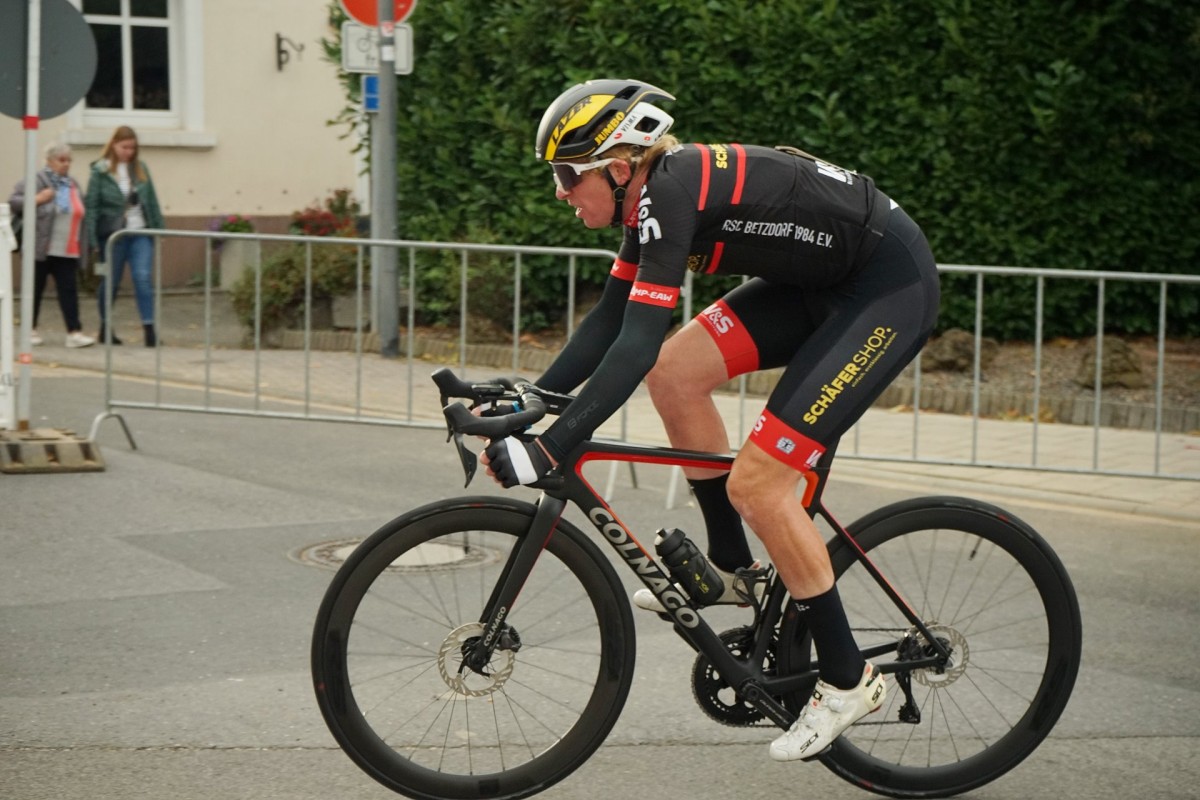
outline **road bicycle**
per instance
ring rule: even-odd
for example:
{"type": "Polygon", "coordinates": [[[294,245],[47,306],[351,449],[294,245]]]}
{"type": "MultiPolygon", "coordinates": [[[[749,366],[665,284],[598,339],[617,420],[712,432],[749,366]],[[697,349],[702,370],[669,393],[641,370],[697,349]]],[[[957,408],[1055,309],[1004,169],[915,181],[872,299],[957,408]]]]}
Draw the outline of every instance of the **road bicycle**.
{"type": "MultiPolygon", "coordinates": [[[[601,460],[729,470],[733,456],[587,440],[533,487],[542,491],[536,502],[497,496],[464,496],[434,502],[401,515],[364,540],[343,563],[324,596],[315,624],[311,657],[315,691],[325,721],[343,751],[374,780],[412,798],[522,798],[565,779],[597,750],[618,719],[630,690],[635,659],[635,628],[630,603],[612,563],[595,541],[562,515],[572,503],[666,609],[660,616],[697,652],[691,673],[695,700],[706,714],[724,725],[789,727],[816,684],[818,664],[809,634],[772,567],[739,571],[736,584],[752,621],[718,633],[656,558],[582,474],[584,466],[601,460]]],[[[830,449],[804,481],[804,505],[834,530],[828,546],[839,590],[862,654],[889,677],[885,707],[848,730],[818,757],[823,766],[868,791],[895,797],[943,797],[985,785],[1016,766],[1045,739],[1067,704],[1081,660],[1081,619],[1073,584],[1057,556],[1037,532],[1013,515],[987,503],[956,497],[926,497],[890,504],[843,528],[825,508],[822,497],[835,447],[830,449]]],[[[433,374],[469,486],[477,463],[463,436],[495,438],[518,433],[566,407],[572,398],[511,381],[468,385],[446,369],[433,374]],[[515,413],[489,417],[477,411],[500,403],[515,413]]]]}

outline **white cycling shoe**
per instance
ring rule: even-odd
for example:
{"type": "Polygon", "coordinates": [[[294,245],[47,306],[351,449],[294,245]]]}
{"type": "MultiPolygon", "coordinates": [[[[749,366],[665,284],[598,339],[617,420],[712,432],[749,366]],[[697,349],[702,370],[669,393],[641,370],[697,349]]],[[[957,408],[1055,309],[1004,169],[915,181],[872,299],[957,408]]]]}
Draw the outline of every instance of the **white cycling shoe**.
{"type": "MultiPolygon", "coordinates": [[[[719,599],[708,605],[748,605],[735,587],[736,582],[743,580],[733,573],[727,572],[712,564],[721,579],[725,588],[719,599]]],[[[632,597],[633,604],[640,609],[662,614],[667,613],[665,608],[649,589],[643,588],[636,591],[632,597]]],[[[767,581],[759,580],[754,582],[754,594],[759,600],[763,597],[767,581]]],[[[756,561],[747,569],[760,569],[760,562],[756,561]]],[[[744,581],[742,587],[745,592],[744,581]]]]}
{"type": "Polygon", "coordinates": [[[847,690],[838,689],[819,680],[812,696],[790,729],[770,744],[770,756],[775,761],[787,761],[809,759],[820,754],[851,725],[881,707],[886,697],[886,687],[883,674],[868,662],[859,685],[847,690]]]}

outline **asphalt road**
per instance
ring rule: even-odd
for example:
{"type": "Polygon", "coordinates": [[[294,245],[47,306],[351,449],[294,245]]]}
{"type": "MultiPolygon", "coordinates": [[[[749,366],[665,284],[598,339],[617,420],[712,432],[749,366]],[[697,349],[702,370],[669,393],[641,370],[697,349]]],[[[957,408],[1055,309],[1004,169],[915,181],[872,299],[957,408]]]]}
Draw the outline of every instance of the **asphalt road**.
{"type": "MultiPolygon", "coordinates": [[[[312,618],[332,572],[295,557],[307,545],[367,534],[406,508],[461,491],[461,472],[452,448],[434,431],[136,411],[125,413],[139,446],[132,452],[114,421],[105,422],[99,438],[108,467],[104,473],[0,477],[0,796],[3,800],[156,798],[176,800],[374,798],[395,797],[362,773],[337,749],[316,708],[307,669],[312,618]]],[[[1092,513],[1085,508],[1028,506],[1013,498],[1011,509],[1042,531],[1063,558],[1079,593],[1085,626],[1083,667],[1070,706],[1047,742],[1011,774],[969,796],[979,798],[1200,798],[1200,668],[1196,659],[1200,613],[1200,530],[1193,524],[1092,513]]],[[[684,797],[868,797],[817,765],[775,764],[766,755],[772,731],[731,729],[709,722],[690,698],[691,654],[665,625],[639,617],[638,669],[627,709],[605,746],[579,772],[540,796],[550,799],[648,796],[665,792],[684,797]]],[[[102,398],[99,378],[63,371],[37,375],[33,424],[88,430],[102,398]]],[[[614,502],[634,520],[701,530],[694,508],[663,512],[663,476],[643,471],[636,490],[622,474],[614,502]]],[[[826,497],[844,521],[908,495],[887,488],[835,481],[826,497]]],[[[477,480],[472,492],[496,492],[477,480]]]]}

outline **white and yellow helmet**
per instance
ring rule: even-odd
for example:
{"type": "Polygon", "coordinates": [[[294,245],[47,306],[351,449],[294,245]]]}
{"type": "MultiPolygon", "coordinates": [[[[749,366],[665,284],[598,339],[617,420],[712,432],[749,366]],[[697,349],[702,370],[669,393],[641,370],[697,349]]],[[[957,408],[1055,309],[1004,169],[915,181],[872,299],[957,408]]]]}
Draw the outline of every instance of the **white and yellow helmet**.
{"type": "Polygon", "coordinates": [[[602,79],[578,84],[563,92],[545,111],[537,132],[535,151],[538,159],[549,162],[597,160],[605,151],[622,144],[650,147],[672,127],[673,118],[649,102],[656,100],[675,100],[674,96],[649,84],[634,80],[602,79]]]}

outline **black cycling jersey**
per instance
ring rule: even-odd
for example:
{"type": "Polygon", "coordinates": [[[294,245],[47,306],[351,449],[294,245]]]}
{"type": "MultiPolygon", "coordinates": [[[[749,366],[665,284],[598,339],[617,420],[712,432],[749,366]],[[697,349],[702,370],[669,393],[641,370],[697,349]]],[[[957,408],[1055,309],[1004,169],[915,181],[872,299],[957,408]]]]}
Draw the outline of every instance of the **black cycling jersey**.
{"type": "Polygon", "coordinates": [[[813,288],[830,286],[848,277],[868,256],[882,234],[890,201],[877,191],[871,179],[829,164],[775,149],[739,144],[685,145],[657,160],[638,200],[636,228],[627,228],[619,260],[638,265],[638,282],[677,288],[682,282],[685,268],[698,273],[740,274],[813,288]]]}
{"type": "MultiPolygon", "coordinates": [[[[755,369],[792,364],[785,375],[789,396],[773,396],[768,403],[769,421],[781,420],[789,434],[779,441],[828,443],[865,410],[862,399],[873,399],[915,354],[930,331],[936,311],[936,270],[923,235],[900,209],[895,215],[900,227],[887,224],[895,206],[868,178],[817,160],[770,148],[734,145],[682,145],[653,164],[635,211],[626,222],[624,241],[600,301],[538,383],[549,390],[568,392],[590,377],[577,399],[541,438],[558,461],[621,407],[656,361],[686,272],[743,274],[757,279],[727,304],[716,304],[699,316],[726,357],[730,376],[755,369]],[[796,355],[806,342],[835,361],[858,346],[863,324],[870,330],[894,324],[880,318],[880,299],[904,313],[893,321],[899,332],[887,346],[892,355],[856,393],[857,399],[838,402],[836,412],[812,415],[808,396],[838,375],[816,376],[816,389],[802,384],[795,374],[816,361],[814,351],[796,355]],[[819,428],[799,433],[803,404],[819,428]],[[878,249],[886,233],[904,244],[878,249]]],[[[811,460],[807,451],[796,458],[799,467],[811,460]]]]}

